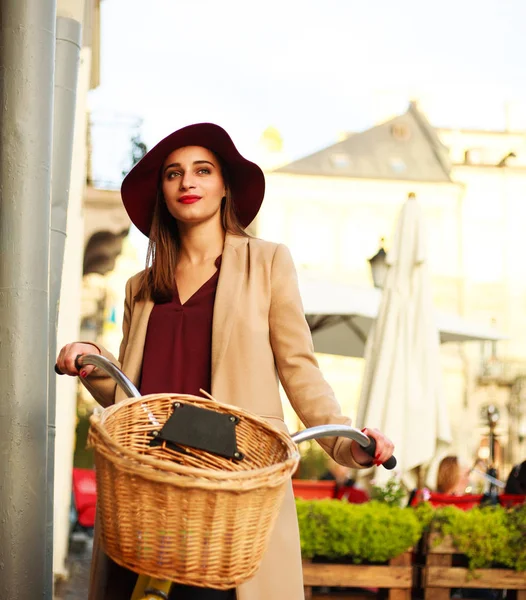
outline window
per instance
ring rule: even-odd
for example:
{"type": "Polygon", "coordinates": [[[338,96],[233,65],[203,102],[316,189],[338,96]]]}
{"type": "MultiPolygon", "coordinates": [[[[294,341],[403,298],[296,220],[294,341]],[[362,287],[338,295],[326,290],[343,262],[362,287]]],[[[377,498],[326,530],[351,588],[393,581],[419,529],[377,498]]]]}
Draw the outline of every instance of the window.
{"type": "Polygon", "coordinates": [[[401,158],[397,157],[390,157],[388,163],[389,161],[389,165],[394,173],[399,174],[400,174],[405,172],[407,168],[405,163],[401,158]]]}
{"type": "Polygon", "coordinates": [[[472,148],[466,150],[464,154],[464,164],[469,165],[480,165],[484,163],[484,152],[482,148],[472,148]]]}
{"type": "Polygon", "coordinates": [[[400,141],[406,141],[410,139],[411,135],[411,131],[409,127],[404,123],[394,123],[391,128],[391,133],[394,138],[400,141]]]}
{"type": "Polygon", "coordinates": [[[498,225],[486,224],[488,225],[474,225],[466,229],[465,233],[464,252],[464,261],[466,276],[470,280],[482,283],[493,283],[502,281],[505,275],[505,243],[502,232],[499,232],[498,225]]]}
{"type": "Polygon", "coordinates": [[[331,155],[330,160],[332,167],[339,169],[343,169],[348,168],[353,164],[348,154],[344,153],[336,153],[331,155]]]}
{"type": "Polygon", "coordinates": [[[290,245],[293,256],[298,267],[309,268],[324,267],[330,270],[333,266],[335,258],[335,247],[334,224],[331,220],[324,215],[310,213],[303,215],[296,215],[291,225],[290,236],[290,245]]]}

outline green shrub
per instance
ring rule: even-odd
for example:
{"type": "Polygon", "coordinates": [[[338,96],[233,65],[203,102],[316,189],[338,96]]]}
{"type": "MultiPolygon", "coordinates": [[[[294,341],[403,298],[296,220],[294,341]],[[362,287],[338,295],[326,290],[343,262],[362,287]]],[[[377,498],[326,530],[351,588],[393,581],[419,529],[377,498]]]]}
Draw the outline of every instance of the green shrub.
{"type": "Polygon", "coordinates": [[[318,500],[308,501],[296,499],[301,541],[302,557],[307,558],[320,557],[345,561],[383,563],[416,545],[425,530],[438,533],[440,539],[449,534],[458,552],[467,555],[470,569],[503,566],[520,571],[526,570],[526,504],[510,509],[499,506],[478,508],[464,511],[454,506],[441,507],[435,510],[427,501],[414,508],[402,508],[381,502],[373,501],[362,504],[351,504],[336,500],[318,500]]]}
{"type": "Polygon", "coordinates": [[[460,553],[465,554],[469,560],[470,569],[490,567],[494,565],[500,565],[518,570],[526,570],[526,505],[522,505],[512,509],[506,509],[500,506],[477,508],[465,511],[453,506],[444,507],[436,510],[430,526],[432,531],[438,532],[440,536],[447,535],[451,536],[453,543],[460,553]]]}
{"type": "Polygon", "coordinates": [[[434,507],[428,502],[421,502],[415,507],[413,509],[424,530],[428,530],[435,516],[436,511],[434,507]]]}
{"type": "Polygon", "coordinates": [[[318,500],[308,501],[296,499],[300,532],[302,554],[303,558],[324,557],[330,559],[348,559],[355,563],[369,562],[374,563],[382,563],[401,554],[416,544],[422,534],[423,526],[413,509],[397,507],[373,501],[362,504],[352,504],[336,500],[318,500]]]}
{"type": "Polygon", "coordinates": [[[396,506],[402,506],[403,502],[407,497],[407,493],[400,479],[393,475],[383,486],[374,484],[372,485],[371,494],[371,499],[376,500],[379,502],[396,506]]]}

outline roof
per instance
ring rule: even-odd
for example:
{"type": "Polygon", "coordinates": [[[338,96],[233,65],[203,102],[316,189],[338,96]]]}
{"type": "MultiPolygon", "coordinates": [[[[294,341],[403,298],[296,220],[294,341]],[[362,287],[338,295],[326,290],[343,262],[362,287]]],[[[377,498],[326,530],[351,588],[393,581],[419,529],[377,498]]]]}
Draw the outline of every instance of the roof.
{"type": "Polygon", "coordinates": [[[363,132],[351,135],[345,140],[279,168],[274,172],[322,176],[431,182],[451,182],[450,172],[451,166],[448,151],[439,138],[437,133],[415,103],[411,103],[406,113],[363,132]]]}

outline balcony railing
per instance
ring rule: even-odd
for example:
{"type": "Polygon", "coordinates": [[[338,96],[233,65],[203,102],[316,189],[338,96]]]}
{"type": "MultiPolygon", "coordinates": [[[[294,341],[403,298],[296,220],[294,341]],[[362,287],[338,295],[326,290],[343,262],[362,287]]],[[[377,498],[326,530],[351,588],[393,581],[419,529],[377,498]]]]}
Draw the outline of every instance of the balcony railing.
{"type": "Polygon", "coordinates": [[[518,379],[526,377],[526,361],[518,359],[507,359],[494,357],[490,357],[482,361],[479,377],[479,383],[482,385],[495,384],[510,387],[514,385],[518,379]]]}
{"type": "Polygon", "coordinates": [[[117,114],[101,113],[95,113],[90,116],[88,143],[88,157],[87,176],[88,184],[96,188],[114,190],[119,188],[125,175],[131,168],[144,154],[146,149],[141,138],[142,119],[136,117],[117,114]]]}

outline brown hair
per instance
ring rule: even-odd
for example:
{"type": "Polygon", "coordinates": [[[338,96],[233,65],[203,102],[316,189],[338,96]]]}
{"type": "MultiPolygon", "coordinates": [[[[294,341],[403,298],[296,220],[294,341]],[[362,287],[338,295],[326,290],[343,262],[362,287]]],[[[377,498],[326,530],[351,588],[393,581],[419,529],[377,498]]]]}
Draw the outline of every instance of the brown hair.
{"type": "MultiPolygon", "coordinates": [[[[150,298],[156,303],[170,301],[173,296],[177,256],[180,246],[180,235],[176,220],[169,212],[159,183],[156,202],[149,234],[149,242],[146,260],[146,266],[140,282],[138,291],[135,298],[139,300],[150,298]]],[[[236,235],[248,237],[237,216],[228,181],[227,171],[222,160],[216,156],[220,166],[226,190],[221,207],[221,218],[224,231],[236,235]]]]}
{"type": "Polygon", "coordinates": [[[437,479],[437,492],[439,493],[450,494],[457,486],[460,480],[460,469],[458,459],[456,456],[446,456],[441,461],[438,468],[437,479]]]}

